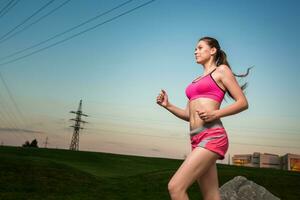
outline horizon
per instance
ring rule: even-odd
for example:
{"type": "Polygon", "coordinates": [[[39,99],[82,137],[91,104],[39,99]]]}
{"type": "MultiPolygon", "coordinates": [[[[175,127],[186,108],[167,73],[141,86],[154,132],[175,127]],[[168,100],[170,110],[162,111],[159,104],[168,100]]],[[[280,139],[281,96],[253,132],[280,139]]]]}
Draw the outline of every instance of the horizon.
{"type": "MultiPolygon", "coordinates": [[[[229,139],[229,148],[224,160],[217,163],[228,163],[228,155],[258,152],[282,155],[289,153],[300,155],[300,92],[300,80],[297,76],[300,72],[300,65],[294,61],[299,54],[300,39],[299,16],[297,12],[300,2],[293,0],[284,3],[280,1],[258,1],[244,2],[228,1],[224,2],[214,1],[148,1],[144,0],[124,1],[66,1],[52,2],[35,16],[29,19],[32,14],[47,4],[46,0],[31,3],[21,1],[1,16],[0,21],[0,71],[1,75],[0,92],[0,142],[5,145],[20,146],[27,140],[32,141],[35,137],[41,146],[48,136],[49,148],[69,148],[73,132],[70,119],[75,116],[68,112],[77,110],[80,99],[83,101],[82,112],[90,116],[81,118],[87,122],[81,131],[79,149],[89,151],[134,154],[168,158],[182,158],[190,152],[189,133],[189,124],[177,118],[169,112],[156,104],[156,97],[162,88],[166,90],[171,103],[181,108],[186,106],[187,98],[184,92],[186,86],[203,72],[202,66],[195,63],[193,52],[198,39],[205,35],[216,38],[226,53],[233,71],[238,74],[245,72],[248,67],[254,66],[248,77],[242,80],[238,79],[240,83],[249,82],[245,91],[249,104],[248,110],[238,114],[221,119],[227,131],[229,139]],[[45,41],[54,36],[79,25],[96,16],[101,16],[96,19],[50,41],[45,41]],[[32,47],[44,41],[40,46],[32,47]],[[51,9],[56,11],[50,14],[51,9]]],[[[220,107],[225,107],[234,101],[227,98],[220,107]]],[[[5,7],[6,2],[1,2],[0,9],[5,7]]]]}

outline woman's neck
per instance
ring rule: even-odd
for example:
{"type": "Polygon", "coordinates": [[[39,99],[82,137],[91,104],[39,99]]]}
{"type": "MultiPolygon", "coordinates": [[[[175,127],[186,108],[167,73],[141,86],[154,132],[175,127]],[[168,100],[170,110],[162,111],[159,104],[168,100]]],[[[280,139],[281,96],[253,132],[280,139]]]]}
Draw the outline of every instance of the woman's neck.
{"type": "Polygon", "coordinates": [[[202,73],[207,74],[213,70],[217,67],[215,63],[211,60],[209,60],[209,61],[203,64],[204,72],[202,73]]]}

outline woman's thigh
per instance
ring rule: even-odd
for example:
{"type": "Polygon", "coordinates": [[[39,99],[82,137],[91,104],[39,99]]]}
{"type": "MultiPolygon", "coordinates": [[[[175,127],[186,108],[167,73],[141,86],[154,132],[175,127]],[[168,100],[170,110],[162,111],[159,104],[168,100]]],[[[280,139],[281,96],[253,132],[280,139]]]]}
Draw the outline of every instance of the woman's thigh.
{"type": "Polygon", "coordinates": [[[212,165],[211,165],[207,171],[201,176],[197,178],[197,181],[201,191],[203,197],[209,197],[209,195],[214,196],[220,195],[219,194],[219,187],[217,170],[216,163],[212,165]]]}
{"type": "Polygon", "coordinates": [[[191,185],[209,169],[211,165],[215,164],[216,160],[218,159],[218,155],[215,153],[208,150],[204,148],[199,147],[197,148],[196,148],[190,153],[182,164],[173,176],[170,181],[169,184],[174,184],[177,188],[178,189],[185,190],[191,185]]]}

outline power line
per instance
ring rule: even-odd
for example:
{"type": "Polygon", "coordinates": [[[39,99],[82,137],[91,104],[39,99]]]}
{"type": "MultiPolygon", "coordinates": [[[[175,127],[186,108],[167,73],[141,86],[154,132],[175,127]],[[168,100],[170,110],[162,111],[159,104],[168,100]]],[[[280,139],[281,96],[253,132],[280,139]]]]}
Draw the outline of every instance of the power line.
{"type": "Polygon", "coordinates": [[[140,136],[145,137],[150,137],[165,138],[177,140],[183,140],[187,138],[183,137],[178,137],[162,136],[146,134],[141,134],[135,133],[124,131],[116,130],[118,131],[106,129],[101,128],[95,129],[97,128],[90,128],[86,130],[91,132],[93,133],[95,132],[89,130],[101,131],[105,131],[100,133],[103,134],[107,134],[111,135],[111,133],[130,135],[140,136]]]}
{"type": "Polygon", "coordinates": [[[247,143],[231,142],[228,144],[236,144],[243,145],[258,146],[267,147],[282,148],[287,148],[300,149],[300,147],[298,146],[285,146],[273,145],[259,144],[247,143]]]}
{"type": "Polygon", "coordinates": [[[8,13],[20,0],[15,0],[17,1],[13,0],[10,0],[12,1],[9,1],[7,5],[0,11],[0,17],[1,17],[8,13]],[[14,3],[11,5],[9,4],[14,3]]]}
{"type": "Polygon", "coordinates": [[[251,133],[264,132],[264,134],[269,133],[270,133],[271,131],[272,135],[278,134],[276,135],[281,135],[283,132],[289,135],[290,136],[300,136],[299,131],[300,130],[290,130],[282,128],[283,129],[274,128],[270,128],[258,127],[260,128],[250,127],[246,128],[240,127],[235,127],[233,128],[229,128],[227,129],[231,131],[229,132],[235,132],[235,131],[251,133]]]}
{"type": "Polygon", "coordinates": [[[40,21],[53,13],[71,1],[72,0],[67,0],[55,8],[50,11],[46,14],[42,16],[38,19],[30,24],[26,26],[22,29],[14,33],[7,37],[2,40],[0,40],[0,44],[10,39],[20,33],[24,31],[40,21]]]}
{"type": "MultiPolygon", "coordinates": [[[[1,122],[3,129],[1,130],[5,129],[9,129],[11,128],[10,127],[14,128],[10,120],[7,120],[6,117],[7,115],[2,113],[1,109],[0,112],[0,116],[2,120],[1,122]],[[3,124],[3,120],[5,122],[6,120],[6,125],[10,126],[9,127],[9,128],[3,126],[4,122],[3,124]],[[5,115],[5,119],[4,117],[5,115]]],[[[19,137],[20,135],[16,133],[18,132],[14,131],[13,132],[13,128],[12,130],[10,130],[10,134],[14,136],[16,140],[20,139],[19,137]]],[[[22,135],[22,141],[24,141],[24,137],[26,141],[27,140],[27,136],[26,138],[25,135],[22,135]]],[[[16,128],[14,129],[16,130],[18,129],[16,128]]]]}
{"type": "Polygon", "coordinates": [[[2,13],[6,8],[7,10],[7,7],[15,0],[11,0],[0,10],[0,14],[2,14],[2,13]]]}
{"type": "Polygon", "coordinates": [[[38,9],[38,10],[28,17],[23,21],[12,29],[5,34],[1,37],[0,36],[0,40],[2,40],[4,38],[19,27],[25,23],[33,17],[43,10],[48,6],[56,0],[50,0],[50,1],[45,4],[45,5],[38,9]]]}
{"type": "Polygon", "coordinates": [[[0,78],[4,86],[8,93],[9,97],[13,104],[15,108],[21,117],[24,119],[24,117],[20,109],[19,108],[19,107],[14,98],[4,78],[2,75],[1,71],[0,74],[0,78]]]}
{"type": "MultiPolygon", "coordinates": [[[[237,134],[235,134],[230,137],[234,138],[239,137],[244,139],[247,138],[253,139],[257,139],[261,140],[262,139],[273,140],[277,141],[275,140],[286,141],[291,141],[295,142],[295,138],[290,138],[284,137],[286,138],[270,137],[265,137],[260,135],[259,137],[251,135],[237,134]]],[[[230,133],[229,135],[231,135],[230,133]]]]}
{"type": "MultiPolygon", "coordinates": [[[[1,99],[0,104],[2,104],[3,106],[3,110],[0,110],[1,118],[5,120],[7,125],[17,130],[21,130],[16,123],[17,119],[16,121],[15,115],[14,117],[12,114],[13,113],[8,111],[6,106],[4,106],[3,102],[4,102],[4,98],[2,96],[0,92],[0,97],[1,99]],[[5,113],[1,112],[4,111],[5,113]]],[[[14,133],[16,132],[12,131],[11,132],[15,137],[20,135],[18,135],[17,132],[15,136],[14,133]]],[[[28,138],[24,136],[26,135],[23,136],[22,134],[23,138],[22,141],[24,138],[25,137],[25,139],[29,139],[28,138]]]]}
{"type": "MultiPolygon", "coordinates": [[[[148,120],[141,121],[138,119],[131,119],[131,121],[140,122],[147,122],[151,121],[151,124],[152,126],[144,126],[143,124],[142,128],[138,127],[134,127],[133,129],[143,129],[148,131],[151,130],[155,131],[160,130],[162,131],[164,129],[157,127],[152,127],[154,124],[157,125],[166,125],[170,126],[170,124],[165,123],[161,123],[165,121],[160,121],[160,123],[157,123],[155,120],[153,121],[146,119],[148,120]]],[[[281,141],[293,141],[296,139],[290,138],[285,138],[283,139],[270,136],[268,137],[262,136],[257,137],[260,139],[264,139],[273,140],[275,141],[279,139],[281,141]]],[[[105,126],[109,125],[113,127],[117,126],[121,126],[117,123],[104,123],[106,122],[98,123],[96,122],[98,126],[105,126]]],[[[233,137],[231,138],[241,137],[245,138],[249,138],[258,139],[250,135],[246,135],[238,134],[230,137],[233,137]]],[[[120,119],[125,120],[127,120],[127,116],[126,118],[122,118],[121,117],[117,118],[111,118],[113,119],[117,119],[115,120],[120,121],[120,119]]],[[[132,128],[133,124],[132,126],[125,125],[126,128],[132,128]]],[[[168,130],[164,130],[169,132],[170,130],[166,129],[168,130]]],[[[283,131],[280,133],[284,133],[284,129],[283,131]]],[[[94,128],[91,128],[89,129],[93,129],[94,128]]],[[[177,125],[179,125],[178,122],[177,125]]],[[[174,127],[174,125],[171,126],[174,127]]],[[[97,129],[97,128],[95,129],[96,131],[97,129]]],[[[242,132],[241,130],[240,132],[242,132]]],[[[177,131],[176,133],[178,133],[177,131]]]]}
{"type": "MultiPolygon", "coordinates": [[[[90,120],[93,120],[93,124],[102,125],[106,123],[102,120],[109,121],[113,120],[116,121],[121,121],[127,124],[130,122],[142,124],[146,123],[151,124],[153,124],[161,126],[172,126],[181,127],[188,123],[187,122],[166,120],[167,119],[154,117],[143,117],[143,118],[131,116],[122,116],[114,114],[110,114],[102,112],[97,112],[93,111],[94,113],[91,117],[90,115],[90,120]]],[[[255,134],[261,134],[263,131],[266,135],[266,131],[270,132],[270,136],[275,134],[277,135],[288,134],[288,136],[300,136],[299,131],[298,129],[290,130],[285,129],[287,128],[273,128],[257,127],[251,126],[247,127],[235,125],[234,126],[230,125],[229,124],[226,128],[230,136],[232,134],[241,137],[257,137],[252,135],[255,134]],[[250,136],[245,136],[245,132],[250,136]]],[[[122,106],[126,107],[129,105],[123,104],[119,104],[118,102],[118,106],[122,106]]],[[[263,137],[266,138],[279,139],[281,138],[273,137],[263,137]]],[[[146,104],[140,107],[137,107],[138,110],[146,106],[146,104]]],[[[53,116],[53,115],[50,117],[55,117],[59,118],[59,116],[53,116]]],[[[110,107],[110,104],[105,105],[110,107]]],[[[104,102],[97,102],[101,104],[104,102]]],[[[90,104],[93,101],[89,101],[90,104]]]]}
{"type": "MultiPolygon", "coordinates": [[[[129,122],[140,124],[144,124],[145,123],[153,125],[153,124],[161,126],[170,126],[175,127],[173,126],[182,127],[183,125],[184,124],[176,121],[171,121],[163,119],[151,118],[142,118],[130,116],[123,116],[105,113],[94,113],[93,116],[90,116],[90,119],[92,119],[94,124],[101,126],[107,124],[106,122],[103,122],[103,120],[108,121],[121,121],[125,123],[126,125],[129,122]]],[[[280,134],[280,135],[288,133],[290,137],[291,136],[300,136],[298,130],[292,130],[273,128],[275,129],[269,128],[267,129],[259,127],[258,128],[252,127],[239,127],[233,126],[235,127],[228,126],[227,130],[228,130],[229,135],[233,134],[239,137],[257,137],[252,135],[255,134],[261,134],[261,132],[265,132],[267,131],[271,133],[272,133],[272,135],[276,134],[280,134]],[[244,132],[248,133],[252,133],[245,136],[244,132]]],[[[263,137],[259,136],[259,138],[268,138],[276,140],[277,139],[281,139],[277,137],[263,137]]],[[[113,126],[117,125],[117,123],[115,123],[107,122],[113,126]]],[[[290,139],[283,139],[286,140],[296,140],[292,138],[290,139]]]]}
{"type": "Polygon", "coordinates": [[[149,122],[160,125],[168,125],[173,127],[175,126],[180,127],[181,125],[180,123],[173,121],[162,120],[147,118],[141,118],[126,116],[126,117],[111,115],[105,114],[101,114],[101,117],[91,117],[91,119],[93,119],[102,120],[103,118],[115,120],[123,120],[131,122],[139,122],[143,123],[144,122],[149,123],[149,122]]]}
{"type": "MultiPolygon", "coordinates": [[[[129,116],[123,117],[119,115],[114,115],[103,113],[97,113],[97,115],[94,114],[94,115],[89,118],[94,119],[96,119],[95,120],[94,124],[98,124],[98,120],[103,120],[103,119],[120,121],[120,120],[129,122],[144,123],[151,122],[151,124],[161,125],[166,126],[176,126],[181,127],[182,125],[181,124],[183,123],[179,123],[175,121],[168,121],[164,119],[143,118],[133,117],[129,116]]],[[[293,135],[296,136],[300,136],[299,131],[297,130],[291,130],[274,128],[274,129],[270,128],[266,129],[267,128],[263,128],[247,127],[249,128],[238,127],[228,128],[230,127],[229,125],[227,129],[230,135],[230,133],[240,132],[244,132],[251,133],[251,134],[256,133],[260,134],[262,132],[267,132],[265,131],[271,132],[274,136],[275,132],[277,134],[288,133],[290,137],[291,136],[293,135]]],[[[242,137],[245,135],[240,134],[236,134],[242,137]]],[[[268,137],[271,138],[273,137],[268,137]]]]}
{"type": "MultiPolygon", "coordinates": [[[[22,123],[24,127],[26,127],[26,123],[27,124],[24,116],[21,111],[12,94],[3,76],[1,72],[0,73],[0,78],[5,88],[12,103],[12,104],[17,112],[18,112],[18,115],[15,116],[15,120],[16,119],[17,119],[22,123]],[[16,116],[19,116],[19,118],[17,117],[16,116]]],[[[13,115],[15,114],[13,112],[9,112],[13,115]]],[[[35,134],[34,135],[35,137],[35,134]]]]}
{"type": "MultiPolygon", "coordinates": [[[[3,106],[4,110],[5,108],[6,113],[5,117],[11,117],[12,121],[11,119],[11,122],[15,122],[19,121],[20,123],[19,119],[18,121],[16,115],[14,115],[14,113],[9,111],[8,108],[8,106],[6,106],[2,103],[6,102],[4,100],[4,98],[1,94],[0,92],[0,94],[1,102],[0,102],[3,106]]],[[[16,125],[15,128],[18,128],[16,125]]]]}
{"type": "Polygon", "coordinates": [[[121,17],[132,12],[149,4],[155,1],[156,0],[152,0],[134,8],[120,14],[112,18],[94,26],[78,33],[66,38],[66,39],[61,40],[53,44],[40,49],[33,52],[17,58],[0,64],[0,66],[3,66],[17,61],[35,54],[62,43],[72,39],[82,34],[92,30],[109,22],[116,20],[116,19],[121,17]]]}
{"type": "MultiPolygon", "coordinates": [[[[92,127],[92,130],[105,131],[100,133],[103,134],[107,134],[111,135],[111,133],[114,133],[124,135],[131,135],[145,137],[150,137],[165,138],[177,140],[184,140],[187,138],[185,137],[179,137],[165,136],[161,136],[145,134],[141,134],[129,132],[117,130],[116,131],[112,130],[104,129],[103,128],[97,129],[93,129],[92,127]]],[[[259,146],[267,147],[282,148],[287,148],[300,149],[299,146],[287,146],[271,145],[263,144],[245,143],[233,142],[229,142],[229,144],[237,144],[242,145],[259,146]]],[[[88,128],[87,131],[89,131],[88,128]]],[[[90,127],[89,129],[91,129],[90,127]]]]}
{"type": "MultiPolygon", "coordinates": [[[[120,8],[125,5],[129,3],[134,0],[129,0],[115,7],[97,15],[96,16],[89,19],[81,23],[80,24],[70,28],[49,38],[36,44],[21,50],[4,57],[1,58],[1,60],[6,59],[15,55],[17,55],[24,52],[39,46],[52,40],[69,32],[95,20],[119,8],[120,8]]],[[[1,40],[0,43],[2,42],[1,40]]]]}

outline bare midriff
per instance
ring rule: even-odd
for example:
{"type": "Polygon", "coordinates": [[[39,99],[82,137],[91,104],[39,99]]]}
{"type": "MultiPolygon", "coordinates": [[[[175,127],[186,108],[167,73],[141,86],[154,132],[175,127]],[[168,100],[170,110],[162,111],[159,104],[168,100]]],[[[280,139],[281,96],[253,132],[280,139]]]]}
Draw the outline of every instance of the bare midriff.
{"type": "Polygon", "coordinates": [[[205,124],[209,123],[211,126],[211,124],[218,123],[222,124],[221,120],[219,119],[210,122],[206,122],[201,119],[197,111],[195,110],[202,110],[209,111],[218,110],[220,107],[220,103],[214,100],[207,98],[201,98],[203,97],[195,99],[191,101],[190,101],[189,105],[190,121],[190,130],[205,126],[205,124]]]}

